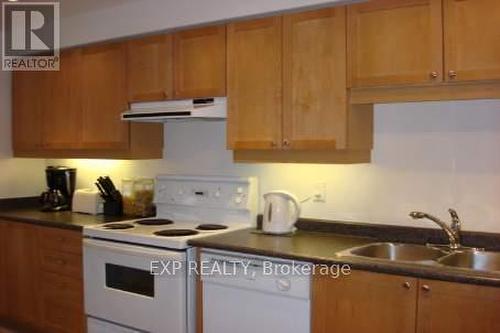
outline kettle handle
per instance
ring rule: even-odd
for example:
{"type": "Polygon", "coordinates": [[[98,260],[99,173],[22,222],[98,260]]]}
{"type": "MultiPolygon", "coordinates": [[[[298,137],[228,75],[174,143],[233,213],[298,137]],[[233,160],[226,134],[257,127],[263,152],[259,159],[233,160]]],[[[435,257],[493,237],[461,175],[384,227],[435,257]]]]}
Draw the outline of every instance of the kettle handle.
{"type": "MultiPolygon", "coordinates": [[[[266,196],[273,194],[277,194],[285,196],[293,203],[295,209],[294,211],[293,218],[290,219],[289,224],[290,227],[294,227],[293,226],[300,216],[301,210],[300,204],[296,196],[291,193],[290,192],[277,190],[278,191],[272,191],[265,194],[264,193],[264,197],[268,197],[266,196]]],[[[266,205],[265,212],[269,213],[271,213],[267,211],[267,209],[271,210],[273,208],[266,205]]]]}
{"type": "Polygon", "coordinates": [[[291,226],[293,226],[295,224],[299,217],[301,212],[301,207],[298,200],[294,195],[290,194],[288,194],[294,206],[295,210],[293,217],[290,221],[291,226]]]}

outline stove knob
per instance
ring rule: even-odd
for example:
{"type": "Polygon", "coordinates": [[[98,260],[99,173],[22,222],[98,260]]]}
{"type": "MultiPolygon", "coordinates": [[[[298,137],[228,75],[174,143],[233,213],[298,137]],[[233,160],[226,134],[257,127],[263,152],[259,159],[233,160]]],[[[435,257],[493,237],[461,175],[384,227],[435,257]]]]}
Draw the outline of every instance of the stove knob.
{"type": "Polygon", "coordinates": [[[238,197],[235,197],[234,202],[238,205],[240,205],[242,202],[243,201],[241,197],[240,196],[236,196],[238,197]]]}
{"type": "Polygon", "coordinates": [[[283,278],[279,278],[281,279],[276,280],[276,284],[279,291],[289,291],[291,287],[291,282],[289,279],[283,278]]]}
{"type": "Polygon", "coordinates": [[[237,191],[238,194],[242,194],[244,190],[243,187],[239,187],[238,186],[237,191]]]}
{"type": "Polygon", "coordinates": [[[218,198],[221,196],[221,192],[218,190],[217,190],[214,195],[217,199],[218,198]]]}

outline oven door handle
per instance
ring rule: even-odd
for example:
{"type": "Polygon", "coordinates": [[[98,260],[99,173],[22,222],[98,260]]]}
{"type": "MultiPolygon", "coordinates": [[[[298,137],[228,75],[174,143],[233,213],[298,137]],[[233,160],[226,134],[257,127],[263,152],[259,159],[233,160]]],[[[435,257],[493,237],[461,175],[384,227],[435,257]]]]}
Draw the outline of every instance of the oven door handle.
{"type": "Polygon", "coordinates": [[[168,250],[164,249],[147,248],[145,247],[132,245],[92,239],[85,238],[83,241],[83,245],[84,249],[91,249],[104,252],[109,252],[119,254],[144,257],[149,259],[153,258],[173,260],[185,260],[186,256],[185,252],[168,250]]]}

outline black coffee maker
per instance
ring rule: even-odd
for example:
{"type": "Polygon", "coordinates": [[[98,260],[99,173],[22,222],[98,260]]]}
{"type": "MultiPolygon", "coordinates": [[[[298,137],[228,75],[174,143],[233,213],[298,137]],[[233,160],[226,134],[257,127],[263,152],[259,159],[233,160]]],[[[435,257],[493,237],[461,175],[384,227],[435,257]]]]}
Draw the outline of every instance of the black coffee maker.
{"type": "Polygon", "coordinates": [[[76,169],[59,166],[48,166],[45,171],[48,190],[42,193],[40,200],[42,205],[42,211],[54,212],[58,211],[71,210],[72,199],[76,183],[76,169]]]}

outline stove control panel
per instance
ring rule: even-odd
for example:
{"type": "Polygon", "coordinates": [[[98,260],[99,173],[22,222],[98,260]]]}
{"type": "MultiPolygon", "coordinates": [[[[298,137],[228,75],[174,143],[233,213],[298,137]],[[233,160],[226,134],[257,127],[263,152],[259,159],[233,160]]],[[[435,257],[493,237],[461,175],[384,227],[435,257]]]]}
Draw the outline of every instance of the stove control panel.
{"type": "Polygon", "coordinates": [[[155,197],[155,201],[158,206],[162,204],[227,209],[254,209],[257,199],[257,183],[255,178],[223,177],[199,177],[159,176],[157,180],[155,197]]]}

